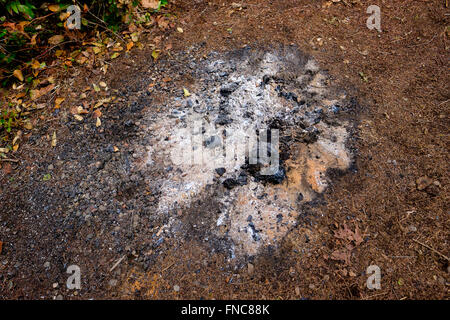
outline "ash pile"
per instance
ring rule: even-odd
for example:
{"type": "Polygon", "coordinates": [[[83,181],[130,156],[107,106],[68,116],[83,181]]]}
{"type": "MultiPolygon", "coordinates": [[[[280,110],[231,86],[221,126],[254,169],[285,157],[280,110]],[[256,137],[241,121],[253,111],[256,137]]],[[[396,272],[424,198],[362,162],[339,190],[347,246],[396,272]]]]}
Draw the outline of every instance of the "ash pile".
{"type": "Polygon", "coordinates": [[[158,166],[164,169],[164,175],[157,178],[149,176],[146,183],[159,190],[157,213],[169,217],[162,231],[165,236],[175,237],[190,232],[194,225],[202,241],[216,243],[230,251],[230,258],[256,255],[269,246],[276,247],[280,241],[297,223],[303,204],[313,201],[325,191],[330,182],[327,172],[331,169],[348,170],[353,157],[347,146],[352,124],[345,115],[353,102],[344,92],[333,87],[330,78],[315,61],[294,47],[284,47],[266,50],[246,47],[229,53],[212,53],[191,66],[194,81],[189,89],[185,88],[184,94],[158,106],[163,112],[147,115],[148,152],[140,170],[145,171],[158,166]],[[213,202],[215,210],[202,211],[192,209],[200,202],[213,202]],[[185,223],[192,225],[189,231],[185,223]]]}

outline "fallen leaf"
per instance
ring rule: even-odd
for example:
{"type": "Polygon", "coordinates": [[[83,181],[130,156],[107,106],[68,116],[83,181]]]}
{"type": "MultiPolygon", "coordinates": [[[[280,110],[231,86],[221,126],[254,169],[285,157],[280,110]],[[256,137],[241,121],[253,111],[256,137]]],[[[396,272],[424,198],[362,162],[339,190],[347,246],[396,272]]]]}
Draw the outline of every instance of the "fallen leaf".
{"type": "Polygon", "coordinates": [[[47,86],[40,89],[31,90],[30,92],[30,96],[32,100],[35,100],[44,95],[50,92],[55,86],[54,84],[51,84],[47,86]]]}
{"type": "Polygon", "coordinates": [[[76,110],[77,112],[77,114],[86,114],[89,112],[83,108],[84,107],[78,106],[76,110]]]}
{"type": "Polygon", "coordinates": [[[97,92],[101,91],[100,90],[99,86],[98,85],[94,83],[93,86],[94,90],[97,92]]]}
{"type": "Polygon", "coordinates": [[[144,8],[149,9],[158,9],[160,4],[160,1],[158,0],[141,0],[141,4],[144,8]]]}
{"type": "Polygon", "coordinates": [[[70,12],[63,12],[59,15],[59,19],[62,21],[66,20],[71,15],[70,12]]]}
{"type": "Polygon", "coordinates": [[[188,97],[192,94],[185,88],[183,88],[183,92],[185,97],[188,97]]]}
{"type": "Polygon", "coordinates": [[[111,59],[113,59],[117,58],[120,54],[118,52],[114,52],[111,56],[111,59]]]}
{"type": "Polygon", "coordinates": [[[96,127],[100,127],[101,125],[101,121],[99,117],[97,117],[96,122],[96,127]]]}
{"type": "Polygon", "coordinates": [[[50,37],[48,40],[49,43],[53,45],[56,45],[64,41],[64,36],[62,35],[57,35],[50,37]]]}
{"type": "Polygon", "coordinates": [[[75,113],[74,118],[79,121],[83,121],[84,118],[81,116],[77,114],[76,115],[75,113]]]}
{"type": "Polygon", "coordinates": [[[342,250],[337,250],[333,252],[330,257],[334,260],[343,261],[347,264],[351,263],[350,262],[350,251],[342,250]]]}
{"type": "Polygon", "coordinates": [[[15,71],[14,69],[13,75],[18,79],[21,81],[25,80],[24,79],[23,75],[21,70],[16,69],[15,71]]]}
{"type": "Polygon", "coordinates": [[[99,82],[99,84],[100,86],[105,88],[106,86],[107,88],[107,84],[103,81],[99,82]]]}
{"type": "Polygon", "coordinates": [[[54,12],[58,12],[60,10],[60,6],[56,4],[51,4],[53,5],[49,5],[48,8],[50,11],[54,12]]]}
{"type": "Polygon", "coordinates": [[[66,98],[56,98],[55,101],[55,108],[60,108],[60,106],[65,99],[66,98]]]}
{"type": "Polygon", "coordinates": [[[45,174],[43,177],[43,181],[47,181],[51,179],[51,174],[45,174]]]}
{"type": "Polygon", "coordinates": [[[153,50],[152,55],[153,59],[156,60],[157,60],[159,56],[160,50],[153,50]]]}
{"type": "Polygon", "coordinates": [[[134,46],[134,42],[132,41],[131,41],[127,44],[126,48],[127,46],[127,51],[130,51],[133,46],[134,46]]]}
{"type": "Polygon", "coordinates": [[[355,232],[348,228],[347,224],[344,223],[343,227],[338,230],[334,232],[336,238],[345,240],[354,241],[356,245],[362,244],[363,240],[359,229],[357,225],[355,228],[355,232]]]}
{"type": "Polygon", "coordinates": [[[99,109],[96,109],[93,113],[93,117],[96,118],[97,118],[101,117],[102,113],[99,109]]]}
{"type": "Polygon", "coordinates": [[[113,148],[114,152],[118,152],[119,150],[119,148],[115,146],[113,148]]]}
{"type": "Polygon", "coordinates": [[[177,27],[177,31],[180,33],[183,33],[184,32],[182,28],[181,27],[177,27]]]}
{"type": "Polygon", "coordinates": [[[54,131],[52,136],[51,145],[52,147],[56,147],[57,143],[56,132],[54,131]]]}
{"type": "Polygon", "coordinates": [[[19,130],[16,134],[16,135],[13,140],[12,143],[14,145],[15,145],[17,141],[21,138],[22,134],[22,131],[19,130]]]}

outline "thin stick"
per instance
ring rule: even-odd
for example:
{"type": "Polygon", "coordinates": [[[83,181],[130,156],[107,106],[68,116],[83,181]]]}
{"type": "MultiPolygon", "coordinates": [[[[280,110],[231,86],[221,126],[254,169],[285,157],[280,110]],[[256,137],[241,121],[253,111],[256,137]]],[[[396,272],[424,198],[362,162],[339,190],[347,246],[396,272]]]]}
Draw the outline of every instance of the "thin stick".
{"type": "Polygon", "coordinates": [[[112,267],[110,270],[111,273],[125,258],[125,255],[123,255],[112,267]]]}
{"type": "Polygon", "coordinates": [[[0,161],[8,162],[12,162],[16,163],[20,161],[15,159],[3,158],[5,159],[0,159],[0,161]]]}
{"type": "Polygon", "coordinates": [[[437,254],[448,261],[450,260],[450,258],[441,253],[433,248],[415,239],[412,240],[419,244],[429,249],[437,254]]]}
{"type": "Polygon", "coordinates": [[[164,268],[161,272],[163,272],[167,270],[172,267],[175,263],[174,261],[173,263],[172,263],[168,266],[164,268]]]}
{"type": "Polygon", "coordinates": [[[367,300],[375,297],[387,294],[389,292],[383,292],[381,293],[376,294],[366,297],[364,297],[363,300],[367,300]]]}

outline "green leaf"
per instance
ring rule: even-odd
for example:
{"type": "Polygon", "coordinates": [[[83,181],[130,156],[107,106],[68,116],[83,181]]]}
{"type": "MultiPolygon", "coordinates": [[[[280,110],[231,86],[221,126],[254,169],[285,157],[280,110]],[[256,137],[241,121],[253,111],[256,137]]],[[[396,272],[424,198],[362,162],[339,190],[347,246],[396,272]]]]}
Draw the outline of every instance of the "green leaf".
{"type": "Polygon", "coordinates": [[[34,14],[31,7],[26,5],[19,4],[18,7],[17,5],[19,11],[24,14],[28,15],[29,18],[32,19],[34,18],[34,14]]]}
{"type": "Polygon", "coordinates": [[[17,14],[19,14],[19,12],[17,6],[18,3],[19,2],[15,1],[10,4],[10,8],[17,14]]]}
{"type": "Polygon", "coordinates": [[[44,175],[42,180],[45,181],[47,181],[51,179],[51,174],[47,173],[49,174],[46,174],[44,175]]]}

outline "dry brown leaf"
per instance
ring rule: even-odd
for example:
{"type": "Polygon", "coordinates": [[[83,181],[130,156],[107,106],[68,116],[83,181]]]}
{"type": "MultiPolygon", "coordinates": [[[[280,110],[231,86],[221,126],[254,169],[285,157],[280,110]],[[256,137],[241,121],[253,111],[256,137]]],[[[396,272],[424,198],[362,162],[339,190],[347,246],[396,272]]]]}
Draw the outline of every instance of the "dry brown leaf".
{"type": "Polygon", "coordinates": [[[93,115],[94,118],[97,118],[102,116],[102,114],[100,110],[99,109],[95,109],[97,110],[94,110],[93,115]]]}
{"type": "Polygon", "coordinates": [[[350,251],[346,250],[336,250],[330,255],[331,259],[339,261],[343,261],[347,264],[350,264],[350,260],[351,254],[350,256],[350,251]]]}
{"type": "Polygon", "coordinates": [[[347,224],[344,223],[343,227],[338,230],[334,232],[336,238],[351,241],[355,241],[355,244],[358,245],[362,243],[363,241],[360,231],[357,225],[355,227],[355,232],[348,228],[347,224]]]}
{"type": "Polygon", "coordinates": [[[34,100],[35,100],[51,91],[55,86],[54,84],[51,84],[47,86],[40,89],[31,90],[30,93],[31,99],[34,100]]]}
{"type": "Polygon", "coordinates": [[[64,36],[62,35],[57,35],[50,37],[48,40],[49,43],[53,45],[56,45],[64,41],[64,36]]]}
{"type": "Polygon", "coordinates": [[[141,0],[141,4],[144,8],[149,9],[158,9],[160,2],[159,0],[141,0]]]}

